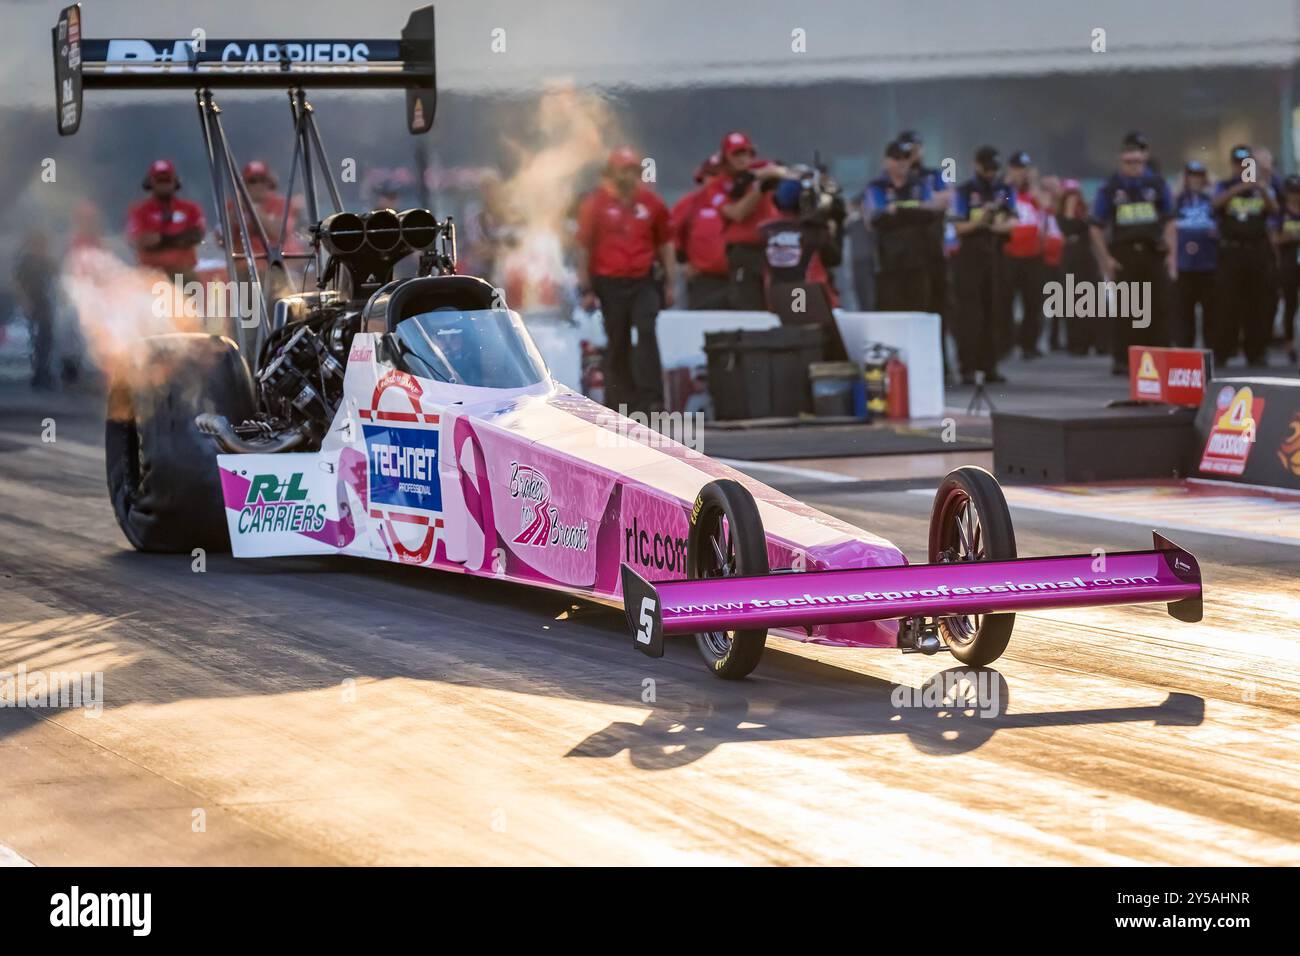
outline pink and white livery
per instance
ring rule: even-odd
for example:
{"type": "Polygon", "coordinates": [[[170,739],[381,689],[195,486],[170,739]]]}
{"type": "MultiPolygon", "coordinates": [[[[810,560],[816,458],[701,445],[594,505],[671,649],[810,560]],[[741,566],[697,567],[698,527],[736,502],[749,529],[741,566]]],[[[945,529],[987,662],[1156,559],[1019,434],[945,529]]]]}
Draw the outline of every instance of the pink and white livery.
{"type": "MultiPolygon", "coordinates": [[[[1005,650],[1017,610],[1163,601],[1180,621],[1201,618],[1201,586],[1196,559],[1157,534],[1153,549],[1105,556],[1019,558],[1006,502],[993,476],[978,468],[957,469],[940,484],[933,508],[926,565],[910,566],[892,543],[831,517],[595,404],[552,380],[520,319],[487,282],[455,274],[455,227],[424,209],[343,212],[303,86],[405,88],[409,130],[427,132],[435,109],[433,9],[413,11],[399,39],[365,41],[371,57],[346,71],[318,58],[334,41],[301,41],[303,56],[270,70],[248,65],[235,70],[196,50],[181,64],[139,53],[171,49],[170,40],[86,40],[78,6],[63,10],[54,32],[60,132],[71,135],[80,123],[82,88],[195,87],[222,234],[243,239],[226,245],[228,274],[247,277],[258,292],[256,314],[229,318],[224,335],[177,334],[146,338],[137,352],[138,366],[112,381],[105,447],[110,495],[123,534],[139,550],[181,551],[229,544],[237,557],[344,554],[543,587],[625,607],[635,647],[661,656],[665,635],[691,634],[717,676],[742,678],[758,664],[769,629],[799,640],[846,647],[890,647],[933,654],[946,648],[967,664],[988,664],[1005,650]],[[221,124],[213,90],[279,85],[289,88],[295,162],[312,225],[310,253],[291,255],[270,238],[255,215],[221,124]],[[394,265],[408,256],[419,260],[412,278],[393,279],[394,265]],[[113,51],[130,48],[129,70],[113,51]]],[[[276,41],[209,41],[208,49],[269,44],[276,41]]]]}

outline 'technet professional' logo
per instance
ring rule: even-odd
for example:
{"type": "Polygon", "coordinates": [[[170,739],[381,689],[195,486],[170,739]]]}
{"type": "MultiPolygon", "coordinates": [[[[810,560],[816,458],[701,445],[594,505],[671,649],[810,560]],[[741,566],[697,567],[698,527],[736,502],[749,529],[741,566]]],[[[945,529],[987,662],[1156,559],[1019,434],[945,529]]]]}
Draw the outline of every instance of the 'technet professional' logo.
{"type": "Polygon", "coordinates": [[[322,530],[326,523],[324,504],[314,505],[308,502],[308,491],[302,487],[303,473],[295,473],[284,479],[274,474],[256,475],[251,479],[245,503],[239,514],[238,529],[240,533],[315,532],[322,530]]]}
{"type": "Polygon", "coordinates": [[[438,471],[438,452],[439,430],[435,428],[409,428],[384,425],[364,425],[363,430],[367,451],[371,501],[379,505],[435,512],[442,510],[441,489],[438,471]]]}
{"type": "Polygon", "coordinates": [[[585,520],[576,525],[566,525],[561,521],[558,508],[550,504],[551,490],[549,482],[544,473],[534,467],[511,462],[510,497],[521,501],[521,531],[512,539],[512,543],[541,547],[554,546],[586,552],[589,540],[588,524],[585,520]]]}

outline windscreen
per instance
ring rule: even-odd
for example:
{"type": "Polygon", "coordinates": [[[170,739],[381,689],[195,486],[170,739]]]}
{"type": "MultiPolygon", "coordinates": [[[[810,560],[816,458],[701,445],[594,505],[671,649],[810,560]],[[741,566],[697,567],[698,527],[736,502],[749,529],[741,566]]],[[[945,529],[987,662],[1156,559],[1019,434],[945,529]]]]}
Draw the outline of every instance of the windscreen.
{"type": "Polygon", "coordinates": [[[447,309],[417,314],[400,321],[394,332],[394,343],[407,370],[418,376],[451,383],[479,387],[509,389],[529,386],[546,379],[545,366],[517,314],[507,310],[460,311],[447,309]]]}

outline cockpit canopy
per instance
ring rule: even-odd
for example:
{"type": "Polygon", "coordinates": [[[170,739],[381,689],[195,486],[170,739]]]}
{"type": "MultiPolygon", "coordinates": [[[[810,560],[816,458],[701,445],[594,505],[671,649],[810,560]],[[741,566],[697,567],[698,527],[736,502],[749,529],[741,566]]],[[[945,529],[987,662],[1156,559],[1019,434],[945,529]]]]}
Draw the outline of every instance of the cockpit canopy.
{"type": "Polygon", "coordinates": [[[476,387],[506,389],[522,388],[542,382],[547,376],[545,365],[517,313],[506,309],[458,310],[448,306],[406,317],[396,325],[390,340],[398,361],[412,374],[437,381],[476,387]]]}

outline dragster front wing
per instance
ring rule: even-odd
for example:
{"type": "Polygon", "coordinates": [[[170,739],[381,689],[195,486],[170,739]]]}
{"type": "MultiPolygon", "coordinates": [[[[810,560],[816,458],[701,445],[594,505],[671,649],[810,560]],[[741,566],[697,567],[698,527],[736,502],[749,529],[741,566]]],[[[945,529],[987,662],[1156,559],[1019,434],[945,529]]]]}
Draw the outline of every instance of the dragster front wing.
{"type": "Polygon", "coordinates": [[[625,564],[622,568],[622,586],[626,617],[637,648],[653,657],[662,656],[664,635],[766,628],[804,628],[824,624],[919,617],[939,617],[1095,606],[1167,602],[1170,615],[1181,621],[1196,622],[1202,618],[1201,570],[1194,556],[1154,531],[1154,549],[1145,551],[806,572],[777,572],[756,576],[648,582],[625,564]]]}

